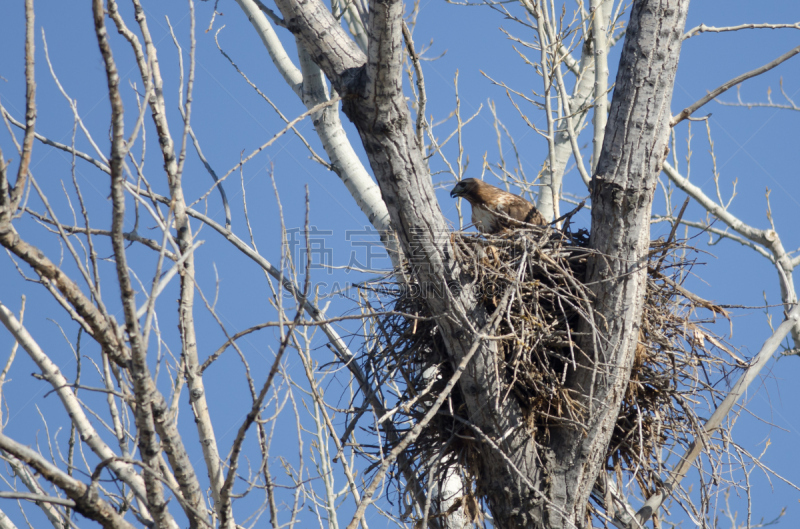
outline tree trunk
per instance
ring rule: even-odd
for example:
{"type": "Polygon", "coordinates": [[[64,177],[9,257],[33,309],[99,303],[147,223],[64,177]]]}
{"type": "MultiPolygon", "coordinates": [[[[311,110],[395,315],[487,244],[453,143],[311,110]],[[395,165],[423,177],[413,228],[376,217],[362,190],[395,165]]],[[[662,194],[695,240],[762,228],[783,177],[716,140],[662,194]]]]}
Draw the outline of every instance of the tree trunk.
{"type": "Polygon", "coordinates": [[[633,3],[619,67],[601,154],[592,184],[592,228],[590,246],[598,252],[588,265],[586,280],[593,294],[595,332],[584,329],[589,336],[581,349],[593,352],[595,358],[582,358],[578,369],[568,380],[569,387],[585,408],[585,430],[563,428],[553,436],[554,464],[551,479],[550,527],[569,527],[569,523],[560,522],[564,512],[569,521],[580,527],[585,517],[587,501],[599,473],[607,461],[607,448],[618,414],[620,403],[627,387],[638,341],[646,285],[647,255],[650,237],[649,222],[654,191],[668,148],[670,105],[689,0],[640,0],[633,3]]]}
{"type": "Polygon", "coordinates": [[[589,437],[572,430],[555,433],[553,447],[544,456],[552,475],[545,478],[531,434],[524,425],[520,406],[511,398],[501,403],[494,344],[480,336],[488,330],[489,317],[477,301],[453,256],[447,225],[437,202],[428,169],[413,132],[411,116],[402,89],[402,4],[401,0],[371,1],[369,8],[369,45],[366,57],[319,0],[275,0],[289,28],[324,72],[343,99],[343,110],[357,128],[402,247],[451,356],[457,363],[474,347],[479,347],[474,359],[459,381],[476,437],[488,438],[477,473],[498,528],[583,526],[588,495],[603,463],[622,394],[628,381],[644,293],[644,268],[639,265],[648,248],[651,196],[665,151],[670,98],[688,0],[644,0],[634,5],[593,194],[593,245],[611,259],[594,263],[588,279],[622,277],[595,286],[599,320],[613,322],[609,327],[602,326],[598,356],[621,370],[591,378],[593,362],[588,358],[570,383],[588,409],[589,437]]]}
{"type": "Polygon", "coordinates": [[[511,399],[500,402],[501,389],[496,376],[496,360],[494,343],[478,338],[488,319],[486,312],[477,302],[453,255],[448,228],[435,196],[428,168],[414,136],[411,116],[402,89],[402,2],[398,0],[386,2],[371,1],[370,5],[368,57],[364,55],[346,35],[327,9],[318,0],[278,0],[277,4],[290,29],[324,71],[344,101],[342,109],[358,130],[404,253],[408,256],[416,281],[425,293],[431,314],[435,315],[445,344],[456,364],[476,345],[479,349],[460,382],[473,426],[492,439],[502,439],[502,453],[487,445],[479,473],[486,478],[484,483],[498,526],[533,525],[530,515],[541,501],[532,487],[538,480],[535,444],[523,425],[522,414],[518,404],[511,399]]]}

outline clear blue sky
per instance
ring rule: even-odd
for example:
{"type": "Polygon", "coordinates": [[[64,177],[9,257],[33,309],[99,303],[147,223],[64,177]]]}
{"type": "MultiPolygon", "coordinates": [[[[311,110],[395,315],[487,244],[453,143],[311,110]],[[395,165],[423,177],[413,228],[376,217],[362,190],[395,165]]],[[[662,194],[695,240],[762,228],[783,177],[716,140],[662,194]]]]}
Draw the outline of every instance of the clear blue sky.
{"type": "MultiPolygon", "coordinates": [[[[425,56],[440,59],[424,63],[429,113],[439,122],[454,108],[453,79],[458,70],[462,114],[469,117],[483,105],[480,115],[465,129],[464,148],[472,160],[467,176],[479,176],[484,152],[491,163],[499,160],[489,101],[496,100],[499,117],[516,138],[523,169],[530,178],[537,174],[545,157],[546,141],[524,125],[502,90],[489,82],[480,71],[522,92],[541,91],[541,81],[516,53],[501,28],[532,42],[529,30],[484,7],[459,7],[437,0],[422,0],[415,37],[418,49],[431,45],[425,56]]],[[[284,127],[276,113],[242,80],[216,48],[213,35],[222,26],[219,42],[244,72],[292,119],[305,110],[274,68],[263,45],[233,0],[221,0],[213,31],[206,33],[214,2],[197,3],[197,71],[192,124],[210,163],[220,175],[284,127]]],[[[712,102],[698,114],[713,113],[710,119],[721,186],[726,201],[735,179],[737,196],[729,209],[744,221],[762,229],[769,227],[765,190],[769,188],[772,216],[787,250],[800,247],[799,113],[792,110],[728,108],[712,102]]],[[[332,233],[322,235],[335,267],[364,260],[366,247],[351,244],[346,234],[368,224],[336,176],[308,159],[308,152],[296,136],[286,135],[244,167],[243,175],[256,242],[264,256],[278,262],[278,215],[268,171],[273,170],[289,228],[303,223],[305,184],[310,189],[311,224],[332,233]]],[[[53,68],[104,152],[108,152],[108,105],[102,59],[98,52],[88,3],[41,1],[36,4],[38,132],[68,144],[72,134],[72,113],[55,85],[45,62],[41,31],[45,31],[53,68]]],[[[762,461],[788,479],[800,482],[800,416],[795,405],[800,395],[798,358],[781,358],[747,394],[748,408],[734,428],[734,439],[757,455],[769,445],[762,461]]],[[[774,59],[800,43],[799,30],[783,29],[700,35],[684,43],[672,104],[674,114],[726,80],[774,59]]],[[[197,238],[207,241],[199,251],[198,283],[213,301],[217,268],[221,280],[217,312],[232,332],[275,318],[263,274],[206,227],[197,238]]],[[[776,272],[767,259],[729,240],[709,248],[706,235],[698,237],[699,265],[687,285],[701,296],[721,303],[754,306],[780,302],[776,272]]],[[[27,295],[26,325],[68,376],[74,376],[75,360],[53,319],[60,323],[74,342],[75,329],[43,288],[22,280],[10,259],[0,258],[0,300],[17,312],[21,293],[27,295]]],[[[55,415],[61,406],[44,382],[30,378],[35,366],[20,352],[3,389],[8,409],[2,409],[5,432],[24,443],[46,445],[44,428],[36,410],[55,415]]],[[[166,85],[173,137],[179,137],[177,56],[164,16],[170,20],[186,53],[189,22],[184,2],[145,2],[166,85]]],[[[686,29],[704,23],[713,27],[762,22],[789,23],[800,22],[800,2],[693,1],[686,29]]],[[[24,116],[23,42],[24,30],[22,2],[6,2],[0,39],[0,101],[18,120],[24,116]]],[[[207,385],[215,389],[210,401],[222,452],[226,451],[245,412],[240,403],[250,398],[241,380],[242,368],[229,349],[229,359],[209,370],[207,385]]],[[[31,168],[61,219],[73,218],[59,183],[71,188],[70,156],[36,143],[31,168]]],[[[782,507],[789,507],[782,527],[800,525],[799,493],[773,477],[774,490],[758,469],[752,473],[754,519],[775,517],[782,507]]],[[[784,102],[778,89],[780,77],[787,93],[800,103],[800,56],[741,86],[744,101],[763,102],[770,86],[774,102],[784,102]]],[[[770,332],[763,309],[734,310],[733,334],[727,338],[746,356],[754,355],[770,332]]],[[[108,223],[108,182],[104,175],[79,161],[75,173],[99,228],[108,223]]],[[[691,180],[715,197],[708,143],[702,122],[693,124],[691,180]]],[[[129,81],[143,88],[129,50],[114,30],[110,30],[127,105],[126,126],[129,131],[137,115],[129,81]]],[[[269,330],[241,341],[257,381],[263,380],[278,342],[269,330]]],[[[185,178],[187,196],[194,201],[212,182],[190,147],[185,178]]],[[[34,222],[24,219],[17,228],[58,263],[63,249],[34,222]]],[[[242,239],[248,239],[241,206],[241,181],[234,175],[225,184],[233,207],[233,228],[242,239]]],[[[216,349],[225,338],[205,312],[200,318],[201,359],[216,349]]],[[[177,356],[172,288],[162,299],[164,339],[177,356]]],[[[148,126],[148,171],[156,188],[165,192],[152,126],[148,126]]],[[[457,225],[455,204],[446,193],[453,176],[441,173],[432,178],[443,186],[437,194],[444,214],[457,225]]],[[[318,270],[313,277],[327,294],[334,283],[363,280],[363,276],[318,270]]],[[[678,127],[679,169],[686,171],[686,122],[678,127]]],[[[565,189],[579,196],[587,195],[574,168],[565,179],[565,189]]],[[[297,126],[318,153],[324,153],[307,119],[297,126]]],[[[279,438],[272,454],[295,452],[293,438],[279,438]]],[[[7,331],[0,329],[0,362],[4,362],[12,343],[7,331]]],[[[18,161],[7,131],[0,132],[4,156],[18,161]]],[[[330,314],[353,309],[350,300],[332,297],[330,314]]],[[[222,222],[221,203],[215,195],[209,200],[208,215],[222,222]]],[[[181,426],[190,441],[195,435],[189,411],[182,411],[181,426]]],[[[20,526],[25,525],[14,505],[6,499],[0,506],[20,526]]],[[[134,247],[129,250],[138,264],[152,262],[150,254],[134,247]]],[[[704,221],[705,213],[692,204],[685,218],[704,221]]],[[[543,113],[523,106],[531,120],[543,127],[543,113]]],[[[347,378],[339,374],[325,391],[337,391],[347,378]]],[[[333,360],[324,347],[314,353],[321,364],[333,360]]],[[[440,127],[438,137],[445,138],[454,127],[450,121],[440,127]]],[[[615,77],[619,49],[612,52],[611,79],[615,77]]],[[[88,403],[102,403],[105,397],[83,393],[88,403]]],[[[747,504],[732,499],[742,521],[747,504]]],[[[656,225],[652,237],[666,235],[668,227],[656,225]]],[[[694,525],[674,507],[674,520],[694,525]]],[[[106,280],[107,297],[113,300],[113,281],[106,280]]],[[[89,144],[79,135],[78,148],[90,152],[89,144]]],[[[588,227],[589,216],[581,213],[576,223],[588,227]]],[[[129,24],[134,24],[128,5],[121,6],[129,24]]],[[[782,319],[782,309],[772,308],[773,322],[782,319]]],[[[147,233],[153,224],[144,219],[139,232],[147,233]]],[[[291,52],[291,40],[283,30],[279,33],[291,52]]],[[[109,246],[100,244],[100,256],[110,256],[109,246]]],[[[452,144],[444,150],[453,160],[457,154],[452,144]]],[[[58,437],[63,448],[69,433],[65,429],[58,437]]],[[[591,146],[590,136],[583,134],[580,145],[591,146]]],[[[677,191],[673,202],[680,206],[684,197],[677,191]]],[[[727,321],[715,330],[729,334],[727,321]]],[[[357,133],[348,125],[348,135],[357,142],[357,133]]],[[[74,270],[69,257],[64,255],[65,268],[74,270]]],[[[288,359],[290,371],[299,367],[296,360],[288,359]]],[[[443,165],[435,159],[431,168],[439,172],[443,165]]],[[[107,262],[103,273],[113,274],[113,265],[107,262]]],[[[720,99],[735,100],[735,89],[720,99]]],[[[31,207],[42,210],[39,200],[32,199],[31,207]]],[[[514,156],[506,142],[504,157],[514,156]]],[[[83,363],[87,378],[94,368],[83,363]]]]}

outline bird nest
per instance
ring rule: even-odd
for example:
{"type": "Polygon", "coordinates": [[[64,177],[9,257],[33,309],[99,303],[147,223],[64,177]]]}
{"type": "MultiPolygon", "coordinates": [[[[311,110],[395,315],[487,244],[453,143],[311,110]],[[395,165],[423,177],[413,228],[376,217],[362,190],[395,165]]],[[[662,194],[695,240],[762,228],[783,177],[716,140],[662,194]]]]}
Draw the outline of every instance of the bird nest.
{"type": "MultiPolygon", "coordinates": [[[[592,298],[583,280],[590,255],[587,231],[568,232],[539,228],[498,236],[452,233],[452,240],[458,260],[471,278],[479,300],[491,315],[505,297],[507,301],[495,331],[502,398],[517,400],[525,415],[524,426],[542,447],[548,445],[550,429],[567,424],[580,427],[584,414],[564,386],[569,371],[580,351],[581,320],[590,321],[592,298]]],[[[714,405],[714,384],[737,366],[722,340],[702,326],[720,315],[728,317],[723,309],[692,294],[680,285],[695,262],[686,257],[696,255],[684,242],[652,241],[649,254],[647,287],[639,341],[630,381],[622,403],[607,455],[608,470],[637,484],[645,498],[653,493],[664,471],[661,448],[676,453],[696,436],[702,422],[694,414],[698,398],[714,405]]],[[[423,297],[414,294],[414,288],[386,290],[375,284],[366,286],[372,292],[393,292],[382,300],[381,316],[375,320],[378,338],[362,356],[367,371],[386,378],[386,399],[400,438],[422,419],[453,374],[454,367],[423,297]]],[[[469,427],[464,400],[458,386],[413,444],[406,449],[406,459],[425,484],[447,475],[447,467],[459,467],[473,485],[462,501],[474,505],[482,492],[478,461],[482,444],[469,427]]],[[[376,453],[392,448],[388,440],[376,453]]],[[[404,492],[398,479],[398,492],[404,492]]]]}

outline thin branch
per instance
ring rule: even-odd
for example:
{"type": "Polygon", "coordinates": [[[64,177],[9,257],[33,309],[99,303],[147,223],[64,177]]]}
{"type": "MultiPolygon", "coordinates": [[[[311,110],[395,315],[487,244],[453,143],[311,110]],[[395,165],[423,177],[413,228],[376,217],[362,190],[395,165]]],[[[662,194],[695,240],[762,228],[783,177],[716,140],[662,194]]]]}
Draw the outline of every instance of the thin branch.
{"type": "MultiPolygon", "coordinates": [[[[711,199],[698,187],[693,184],[674,169],[666,160],[663,164],[663,170],[670,180],[699,203],[707,212],[721,220],[741,235],[755,243],[762,245],[771,252],[773,260],[781,278],[781,294],[783,302],[787,305],[786,311],[791,310],[790,304],[794,302],[797,298],[792,276],[794,265],[784,248],[777,232],[773,229],[763,230],[757,229],[743,222],[737,217],[711,199]]],[[[800,325],[792,333],[793,340],[800,344],[800,325]]]]}
{"type": "Polygon", "coordinates": [[[592,164],[590,168],[592,172],[596,170],[602,148],[608,114],[608,80],[609,76],[608,65],[608,44],[606,12],[613,6],[613,0],[591,0],[592,31],[594,56],[595,60],[594,106],[593,123],[594,127],[592,164]]]}
{"type": "Polygon", "coordinates": [[[426,104],[427,101],[423,74],[420,59],[415,49],[412,34],[405,21],[402,24],[403,35],[406,45],[408,54],[414,68],[417,88],[417,104],[416,131],[418,146],[424,153],[424,131],[426,124],[425,118],[426,104]]]}
{"type": "Polygon", "coordinates": [[[21,499],[36,502],[45,502],[47,503],[61,505],[73,508],[76,506],[75,501],[57,497],[49,496],[42,494],[18,492],[8,492],[2,491],[0,494],[0,498],[17,499],[21,499]]]}
{"type": "Polygon", "coordinates": [[[37,453],[28,447],[16,442],[0,433],[0,448],[12,454],[32,467],[46,479],[62,490],[75,502],[74,509],[82,515],[99,523],[106,529],[134,529],[134,527],[118,514],[116,509],[100,498],[95,488],[91,488],[76,480],[50,463],[37,453]]]}
{"type": "MultiPolygon", "coordinates": [[[[78,233],[82,234],[95,235],[111,236],[111,231],[107,230],[91,228],[86,228],[78,226],[70,226],[58,223],[26,207],[25,212],[31,215],[41,222],[55,226],[60,225],[66,234],[73,234],[78,233]]],[[[123,232],[122,236],[128,241],[140,243],[149,248],[157,252],[162,251],[162,246],[155,240],[144,238],[133,232],[123,232]]],[[[177,261],[180,257],[175,253],[165,249],[165,254],[171,261],[177,261]]]]}
{"type": "Polygon", "coordinates": [[[453,374],[425,415],[400,441],[383,460],[372,481],[365,491],[356,512],[346,529],[357,529],[359,523],[363,517],[367,507],[372,503],[372,499],[375,492],[389,468],[403,451],[418,438],[422,431],[438,412],[441,407],[449,398],[450,394],[467,368],[469,363],[484,341],[493,331],[499,315],[504,312],[513,289],[508,289],[498,306],[485,325],[476,334],[472,345],[456,367],[453,374]]]}
{"type": "MultiPolygon", "coordinates": [[[[234,525],[232,513],[231,494],[234,480],[237,474],[240,453],[248,429],[256,420],[261,410],[262,405],[267,394],[272,386],[272,382],[279,369],[281,360],[288,346],[297,324],[302,318],[303,311],[302,307],[298,307],[292,324],[285,330],[281,327],[282,338],[267,378],[245,419],[240,426],[233,444],[228,461],[228,472],[219,494],[221,506],[218,510],[220,514],[220,525],[226,528],[233,529],[234,525]]],[[[307,298],[311,287],[310,274],[306,273],[302,297],[307,298]]],[[[307,252],[306,271],[310,267],[312,256],[310,249],[310,239],[306,236],[307,252]]],[[[309,222],[308,187],[306,187],[306,230],[308,230],[309,222]]]]}
{"type": "Polygon", "coordinates": [[[10,192],[10,213],[12,214],[22,199],[28,174],[34,137],[34,130],[37,114],[35,99],[36,92],[34,60],[35,45],[33,0],[25,0],[26,26],[25,59],[26,98],[25,133],[23,138],[21,158],[14,187],[10,192]]]}
{"type": "Polygon", "coordinates": [[[564,106],[566,126],[569,139],[575,161],[580,175],[587,188],[590,186],[591,177],[586,170],[580,150],[577,141],[577,135],[578,131],[574,128],[571,116],[572,110],[570,107],[569,97],[564,84],[560,67],[557,66],[555,70],[558,87],[564,106]]]}
{"type": "Polygon", "coordinates": [[[768,63],[760,67],[740,75],[730,80],[709,93],[707,95],[683,110],[671,119],[670,124],[673,127],[690,116],[697,110],[707,103],[731,88],[746,80],[759,75],[776,67],[787,60],[800,53],[800,46],[797,46],[783,55],[768,63]]]}
{"type": "MultiPolygon", "coordinates": [[[[105,173],[110,173],[110,168],[103,162],[96,159],[89,155],[70,146],[50,139],[34,131],[34,137],[41,142],[74,155],[90,163],[105,173]]],[[[25,125],[12,117],[2,105],[0,105],[0,111],[5,119],[6,119],[12,124],[20,128],[24,129],[25,125]]]]}
{"type": "MultiPolygon", "coordinates": [[[[131,370],[137,404],[135,412],[139,447],[145,464],[156,468],[160,457],[161,445],[156,434],[151,404],[153,394],[146,356],[147,345],[143,343],[136,314],[135,296],[128,269],[123,232],[125,208],[123,165],[125,156],[123,106],[119,90],[119,76],[109,41],[105,24],[102,0],[93,0],[92,6],[96,36],[105,67],[111,110],[112,141],[110,154],[112,211],[112,233],[111,240],[114,253],[118,281],[127,330],[131,347],[131,370]]],[[[146,472],[144,478],[146,487],[147,505],[159,529],[172,526],[175,522],[168,510],[164,496],[162,483],[146,472]]]]}
{"type": "Polygon", "coordinates": [[[329,100],[321,103],[308,110],[289,122],[284,128],[277,133],[268,141],[257,148],[233,167],[214,183],[206,193],[192,203],[190,207],[203,200],[219,185],[229,176],[245,164],[262,151],[274,143],[278,139],[288,131],[293,129],[296,124],[311,115],[332,105],[336,104],[340,101],[340,97],[335,96],[329,100]]]}
{"type": "Polygon", "coordinates": [[[781,78],[779,82],[781,93],[788,102],[787,104],[776,103],[772,101],[771,94],[771,87],[768,87],[767,92],[767,102],[746,102],[742,101],[740,90],[741,86],[737,86],[737,101],[735,102],[716,101],[723,106],[744,107],[749,109],[756,108],[774,108],[788,110],[800,111],[800,108],[786,92],[783,85],[783,79],[781,78]]]}
{"type": "Polygon", "coordinates": [[[783,340],[800,321],[800,305],[797,305],[773,334],[765,341],[757,355],[751,360],[750,365],[742,374],[721,404],[717,408],[705,424],[703,428],[705,434],[691,444],[671,472],[664,488],[649,498],[637,513],[634,522],[640,525],[648,521],[671,491],[675,490],[704,447],[706,438],[718,428],[724,419],[780,346],[783,340]]]}
{"type": "Polygon", "coordinates": [[[765,23],[747,24],[743,24],[735,26],[722,27],[706,26],[705,24],[701,24],[686,32],[683,37],[683,40],[685,40],[705,32],[721,33],[746,29],[800,29],[800,22],[793,24],[771,24],[765,23]]]}

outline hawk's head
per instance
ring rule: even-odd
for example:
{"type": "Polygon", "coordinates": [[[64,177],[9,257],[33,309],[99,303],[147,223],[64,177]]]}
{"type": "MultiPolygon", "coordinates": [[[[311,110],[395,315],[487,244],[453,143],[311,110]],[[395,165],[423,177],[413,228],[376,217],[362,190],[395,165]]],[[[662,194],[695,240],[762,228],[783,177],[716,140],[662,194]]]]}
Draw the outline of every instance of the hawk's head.
{"type": "Polygon", "coordinates": [[[481,182],[473,178],[468,178],[462,180],[456,184],[456,186],[451,190],[450,194],[451,198],[461,197],[467,195],[471,193],[473,189],[479,186],[481,182]]]}

